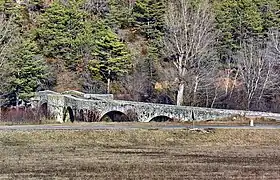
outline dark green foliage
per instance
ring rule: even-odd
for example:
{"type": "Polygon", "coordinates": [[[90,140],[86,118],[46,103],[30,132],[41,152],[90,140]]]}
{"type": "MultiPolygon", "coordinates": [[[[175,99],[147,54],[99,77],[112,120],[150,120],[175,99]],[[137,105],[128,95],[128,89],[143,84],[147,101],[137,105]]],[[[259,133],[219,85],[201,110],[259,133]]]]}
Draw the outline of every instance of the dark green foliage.
{"type": "Polygon", "coordinates": [[[279,12],[279,0],[269,0],[265,1],[261,0],[242,0],[238,1],[234,0],[214,0],[214,6],[216,17],[217,28],[221,31],[221,35],[219,40],[220,44],[221,54],[231,54],[240,48],[240,43],[245,40],[252,38],[258,38],[262,39],[266,37],[269,29],[273,27],[279,27],[279,13],[277,16],[277,12],[279,12]]]}
{"type": "Polygon", "coordinates": [[[164,31],[164,19],[165,7],[163,1],[164,0],[137,0],[134,7],[133,11],[133,15],[135,19],[135,26],[137,27],[141,34],[142,34],[148,39],[156,39],[162,36],[164,31]]]}
{"type": "Polygon", "coordinates": [[[280,28],[280,7],[280,1],[278,0],[255,0],[256,3],[261,14],[263,30],[264,33],[267,33],[270,28],[280,28]]]}
{"type": "Polygon", "coordinates": [[[16,14],[18,13],[17,8],[18,10],[19,5],[12,0],[0,0],[0,12],[5,14],[7,16],[11,16],[12,14],[16,14]]]}
{"type": "Polygon", "coordinates": [[[106,21],[108,25],[114,29],[118,29],[119,28],[123,29],[125,28],[132,27],[133,21],[132,12],[133,8],[132,4],[128,1],[120,0],[110,0],[109,7],[109,12],[106,17],[106,21]]]}
{"type": "Polygon", "coordinates": [[[222,31],[222,36],[220,40],[223,46],[225,46],[230,49],[234,50],[238,48],[241,40],[255,36],[259,34],[263,30],[262,24],[261,15],[258,11],[257,5],[250,0],[249,1],[245,0],[241,1],[231,0],[224,0],[216,2],[215,6],[216,12],[217,28],[222,31]]]}
{"type": "Polygon", "coordinates": [[[162,43],[162,39],[164,32],[164,27],[165,27],[164,23],[165,5],[163,0],[137,0],[134,7],[133,12],[134,22],[137,29],[140,33],[142,35],[147,39],[148,43],[148,52],[147,57],[142,65],[146,69],[148,77],[150,82],[155,82],[157,74],[155,65],[160,57],[160,52],[163,45],[162,43]]]}
{"type": "Polygon", "coordinates": [[[74,69],[78,61],[82,58],[83,54],[80,54],[82,47],[91,39],[90,37],[84,38],[89,35],[86,33],[91,33],[91,23],[86,20],[87,16],[86,12],[82,11],[79,7],[74,1],[70,1],[66,4],[62,4],[60,1],[55,1],[46,11],[42,16],[40,20],[39,28],[36,29],[37,35],[36,39],[42,51],[47,58],[55,58],[60,59],[65,61],[67,67],[74,69]]]}
{"type": "Polygon", "coordinates": [[[43,82],[47,77],[47,68],[45,64],[44,59],[39,50],[35,42],[29,39],[25,39],[17,48],[15,56],[10,61],[13,67],[11,71],[9,80],[10,84],[10,91],[15,92],[23,99],[27,99],[31,97],[33,92],[42,86],[43,82]]]}
{"type": "Polygon", "coordinates": [[[8,19],[12,18],[13,19],[13,23],[20,27],[19,29],[22,35],[23,31],[24,33],[23,27],[27,24],[24,21],[24,11],[25,7],[18,4],[15,1],[11,0],[0,0],[0,12],[8,19]]]}
{"type": "Polygon", "coordinates": [[[5,93],[9,91],[9,84],[10,86],[8,79],[11,71],[13,67],[12,68],[12,63],[10,63],[10,59],[14,57],[15,47],[18,43],[18,39],[20,35],[19,32],[19,28],[17,24],[15,22],[17,18],[16,19],[16,14],[14,10],[15,4],[13,1],[2,1],[0,0],[0,56],[1,54],[0,61],[0,83],[1,81],[0,90],[0,94],[5,93]]]}
{"type": "Polygon", "coordinates": [[[95,38],[95,43],[93,51],[93,59],[89,63],[89,68],[95,78],[105,81],[108,79],[116,80],[120,76],[124,75],[129,71],[131,64],[130,54],[125,44],[119,40],[118,36],[107,26],[102,22],[98,22],[97,25],[96,30],[94,34],[95,38]]]}

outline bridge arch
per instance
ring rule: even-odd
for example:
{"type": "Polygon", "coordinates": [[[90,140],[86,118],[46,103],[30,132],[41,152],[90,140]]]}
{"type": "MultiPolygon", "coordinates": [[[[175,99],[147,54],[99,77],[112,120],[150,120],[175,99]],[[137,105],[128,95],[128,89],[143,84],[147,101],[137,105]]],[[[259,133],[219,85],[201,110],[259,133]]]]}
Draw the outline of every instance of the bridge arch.
{"type": "Polygon", "coordinates": [[[155,116],[148,121],[151,122],[168,122],[173,121],[173,119],[167,116],[163,115],[158,115],[160,116],[155,116]]]}
{"type": "Polygon", "coordinates": [[[38,100],[37,105],[42,106],[44,104],[48,104],[48,100],[47,99],[43,99],[39,101],[38,100]]]}
{"type": "Polygon", "coordinates": [[[127,122],[131,121],[130,118],[127,116],[128,115],[120,111],[114,110],[111,111],[109,111],[105,113],[100,117],[100,121],[107,121],[111,122],[109,121],[116,122],[127,122]]]}
{"type": "Polygon", "coordinates": [[[79,109],[81,110],[78,110],[78,120],[83,122],[84,120],[85,122],[85,114],[84,116],[85,113],[83,109],[79,109]]]}
{"type": "Polygon", "coordinates": [[[39,113],[40,119],[42,117],[43,118],[47,118],[49,114],[48,111],[48,106],[47,102],[43,102],[45,103],[41,103],[39,107],[39,113]]]}
{"type": "Polygon", "coordinates": [[[74,113],[71,107],[68,106],[68,107],[64,109],[63,120],[63,122],[65,122],[69,121],[74,122],[74,113]]]}
{"type": "Polygon", "coordinates": [[[98,110],[94,109],[89,109],[87,110],[86,111],[86,115],[85,113],[87,120],[87,122],[96,122],[100,121],[101,117],[100,119],[100,112],[98,110]]]}

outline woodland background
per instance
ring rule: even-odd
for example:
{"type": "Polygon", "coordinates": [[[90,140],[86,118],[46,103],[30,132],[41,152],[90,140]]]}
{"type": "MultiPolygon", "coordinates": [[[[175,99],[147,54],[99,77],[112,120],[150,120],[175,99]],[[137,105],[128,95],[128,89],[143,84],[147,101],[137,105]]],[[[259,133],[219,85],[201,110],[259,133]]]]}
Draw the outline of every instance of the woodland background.
{"type": "Polygon", "coordinates": [[[100,0],[0,0],[0,92],[2,106],[10,106],[18,104],[19,99],[23,102],[28,102],[35,91],[48,89],[60,92],[71,89],[82,91],[88,93],[113,93],[117,99],[183,105],[235,109],[241,109],[280,112],[280,63],[280,0],[274,0],[100,0]]]}

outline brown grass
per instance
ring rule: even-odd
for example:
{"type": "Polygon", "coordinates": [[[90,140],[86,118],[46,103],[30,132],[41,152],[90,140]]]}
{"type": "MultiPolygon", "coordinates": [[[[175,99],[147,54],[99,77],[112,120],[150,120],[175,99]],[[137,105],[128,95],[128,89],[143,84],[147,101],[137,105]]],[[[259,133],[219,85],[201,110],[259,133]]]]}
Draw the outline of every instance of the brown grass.
{"type": "Polygon", "coordinates": [[[249,126],[250,122],[250,120],[253,120],[255,125],[280,125],[280,121],[278,120],[266,118],[248,118],[240,116],[236,116],[238,117],[230,117],[213,120],[193,121],[195,122],[190,121],[182,122],[177,121],[155,122],[148,122],[150,123],[144,122],[89,122],[78,122],[70,123],[72,122],[62,123],[65,125],[70,125],[77,126],[75,125],[81,126],[85,125],[85,126],[89,125],[104,126],[119,126],[140,127],[154,127],[175,126],[184,126],[189,127],[193,125],[197,126],[201,125],[202,126],[213,125],[217,126],[221,125],[230,126],[249,126]]]}
{"type": "Polygon", "coordinates": [[[255,125],[280,125],[280,121],[275,119],[262,117],[253,117],[235,116],[231,116],[233,117],[229,117],[212,120],[203,121],[197,122],[197,124],[202,125],[249,125],[251,119],[252,120],[253,120],[255,125]]]}
{"type": "Polygon", "coordinates": [[[116,130],[112,131],[32,131],[28,132],[4,131],[0,132],[0,177],[10,179],[101,179],[238,179],[280,179],[280,130],[217,130],[211,133],[203,133],[193,132],[186,130],[172,130],[168,131],[160,130],[141,130],[119,131],[116,130]]]}

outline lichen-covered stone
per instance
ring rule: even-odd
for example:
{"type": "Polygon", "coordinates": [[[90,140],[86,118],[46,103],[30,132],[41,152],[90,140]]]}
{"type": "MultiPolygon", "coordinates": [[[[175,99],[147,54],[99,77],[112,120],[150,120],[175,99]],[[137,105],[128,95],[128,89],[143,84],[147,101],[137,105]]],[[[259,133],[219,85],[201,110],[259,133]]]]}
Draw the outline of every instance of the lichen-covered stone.
{"type": "Polygon", "coordinates": [[[90,116],[100,119],[109,112],[113,111],[117,111],[125,114],[133,112],[136,119],[141,122],[150,122],[153,118],[161,116],[167,117],[173,119],[184,121],[196,121],[221,118],[237,115],[248,116],[274,117],[275,118],[280,119],[280,114],[248,111],[218,109],[195,107],[170,105],[129,101],[113,100],[113,95],[92,94],[88,94],[80,93],[75,91],[73,96],[73,92],[71,91],[62,94],[50,91],[42,91],[37,93],[32,102],[33,106],[40,106],[45,103],[47,103],[48,110],[57,121],[62,122],[66,121],[66,117],[70,117],[71,121],[77,120],[83,118],[84,118],[84,113],[90,114],[90,116]],[[68,112],[70,115],[66,116],[68,112]]]}

